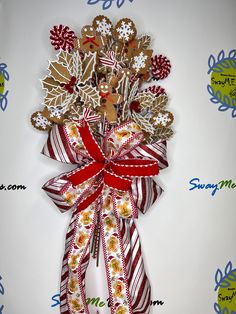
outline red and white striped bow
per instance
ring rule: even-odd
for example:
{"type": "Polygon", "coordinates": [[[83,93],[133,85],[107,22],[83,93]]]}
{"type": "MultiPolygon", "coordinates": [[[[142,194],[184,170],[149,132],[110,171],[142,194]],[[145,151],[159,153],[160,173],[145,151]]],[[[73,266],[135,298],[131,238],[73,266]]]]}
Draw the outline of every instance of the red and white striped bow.
{"type": "Polygon", "coordinates": [[[86,303],[85,286],[85,275],[89,260],[89,246],[98,216],[99,217],[111,308],[111,313],[117,314],[124,313],[149,313],[150,299],[150,285],[144,269],[139,238],[133,218],[137,218],[137,206],[140,198],[139,194],[142,190],[142,195],[143,207],[150,206],[160,193],[151,177],[158,174],[159,169],[168,165],[165,156],[165,143],[159,143],[149,147],[142,145],[143,135],[138,126],[133,121],[122,124],[106,134],[102,147],[99,146],[91,131],[87,122],[83,120],[81,124],[70,122],[63,126],[55,126],[50,133],[48,141],[44,148],[43,153],[55,159],[67,162],[77,163],[80,167],[68,173],[63,174],[49,181],[44,185],[44,189],[61,211],[73,209],[72,219],[66,237],[66,249],[63,262],[61,285],[61,313],[65,314],[80,313],[90,314],[86,303]],[[145,191],[146,185],[151,191],[145,191]],[[151,192],[155,195],[150,197],[151,192]]]}
{"type": "Polygon", "coordinates": [[[103,57],[99,58],[100,61],[102,65],[104,65],[118,70],[122,68],[119,64],[115,57],[115,52],[113,51],[109,51],[106,53],[106,57],[103,57]]]}

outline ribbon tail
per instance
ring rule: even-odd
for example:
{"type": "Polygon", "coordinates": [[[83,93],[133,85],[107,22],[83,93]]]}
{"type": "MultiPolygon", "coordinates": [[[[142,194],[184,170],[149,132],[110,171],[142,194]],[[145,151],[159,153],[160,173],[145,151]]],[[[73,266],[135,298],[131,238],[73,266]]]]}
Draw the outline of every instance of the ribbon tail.
{"type": "Polygon", "coordinates": [[[151,296],[151,286],[145,271],[144,264],[142,256],[141,245],[138,232],[135,223],[133,219],[120,219],[120,228],[123,247],[125,248],[124,253],[124,258],[126,266],[126,270],[128,275],[129,290],[131,298],[133,314],[141,314],[139,313],[147,314],[150,312],[151,296]]]}
{"type": "Polygon", "coordinates": [[[162,140],[160,140],[156,142],[151,144],[145,145],[140,145],[130,152],[129,155],[130,158],[148,158],[153,159],[158,161],[159,167],[161,169],[168,167],[167,152],[167,145],[166,141],[162,140]]]}
{"type": "Polygon", "coordinates": [[[49,134],[47,141],[44,146],[42,152],[42,154],[48,157],[61,162],[69,164],[75,164],[81,166],[83,165],[86,160],[85,156],[83,156],[80,154],[75,152],[75,150],[71,147],[66,130],[66,127],[62,125],[54,125],[49,134]]]}
{"type": "Polygon", "coordinates": [[[70,314],[69,309],[69,307],[67,301],[67,289],[69,278],[69,271],[68,258],[71,245],[72,245],[73,237],[76,227],[76,215],[74,214],[73,213],[72,218],[70,224],[67,231],[66,238],[65,247],[65,251],[62,264],[61,278],[60,297],[60,313],[63,314],[70,314]]]}
{"type": "MultiPolygon", "coordinates": [[[[76,178],[80,172],[80,169],[77,169],[63,174],[51,179],[43,185],[43,189],[62,213],[70,210],[76,207],[80,203],[81,205],[81,200],[84,200],[85,197],[88,196],[89,192],[93,191],[93,189],[95,182],[95,178],[89,179],[85,182],[78,184],[76,187],[71,184],[76,178]],[[70,180],[70,178],[75,178],[74,180],[70,180]]],[[[91,204],[89,204],[89,202],[87,206],[91,204]]],[[[85,168],[88,169],[89,167],[85,168]]]]}
{"type": "Polygon", "coordinates": [[[120,220],[114,212],[113,206],[115,206],[113,192],[106,189],[103,193],[100,215],[101,225],[101,236],[106,270],[109,294],[111,309],[111,314],[122,313],[133,314],[131,297],[129,289],[128,274],[126,269],[125,256],[125,250],[122,239],[121,235],[120,224],[120,220]]]}
{"type": "Polygon", "coordinates": [[[66,248],[66,252],[64,256],[62,272],[61,293],[61,309],[64,311],[60,312],[64,314],[84,313],[89,314],[88,306],[86,302],[85,283],[85,276],[87,267],[89,263],[89,257],[90,253],[89,246],[96,223],[97,215],[98,199],[80,213],[75,211],[72,217],[72,221],[70,225],[67,233],[66,248]]]}

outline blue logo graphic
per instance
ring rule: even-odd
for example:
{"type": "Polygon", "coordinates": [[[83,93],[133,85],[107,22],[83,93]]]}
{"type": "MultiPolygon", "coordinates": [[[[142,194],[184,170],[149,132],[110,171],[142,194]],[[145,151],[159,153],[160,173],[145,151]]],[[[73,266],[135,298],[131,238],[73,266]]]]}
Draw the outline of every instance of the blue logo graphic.
{"type": "MultiPolygon", "coordinates": [[[[4,295],[5,291],[4,292],[4,288],[1,282],[0,282],[0,293],[2,295],[4,295]]],[[[4,305],[0,305],[0,314],[3,314],[4,305]]],[[[2,280],[2,278],[0,275],[0,281],[2,280]]]]}
{"type": "Polygon", "coordinates": [[[55,302],[55,303],[52,304],[51,307],[55,307],[59,305],[60,305],[60,294],[55,294],[57,295],[52,296],[51,300],[55,302]]]}
{"type": "Polygon", "coordinates": [[[7,65],[4,63],[0,63],[0,109],[3,111],[5,111],[7,107],[8,103],[7,97],[9,92],[8,90],[6,91],[4,91],[5,85],[5,81],[9,81],[9,74],[7,70],[7,65]]]}
{"type": "Polygon", "coordinates": [[[210,191],[212,196],[214,196],[215,195],[217,191],[222,190],[225,188],[231,189],[231,190],[236,188],[236,185],[231,178],[231,180],[221,180],[220,182],[216,183],[201,183],[199,178],[197,178],[197,177],[190,180],[189,183],[190,186],[189,191],[198,190],[208,190],[210,191]]]}
{"type": "MultiPolygon", "coordinates": [[[[112,6],[113,2],[115,2],[118,8],[122,7],[126,0],[88,0],[87,4],[94,5],[100,2],[100,3],[104,3],[102,5],[103,10],[107,10],[108,9],[112,6]]],[[[135,0],[128,0],[129,2],[133,2],[135,0]]]]}
{"type": "Polygon", "coordinates": [[[232,110],[232,118],[236,117],[236,49],[230,51],[228,55],[225,54],[224,50],[221,50],[217,57],[210,55],[208,62],[208,74],[211,74],[211,83],[206,87],[211,97],[210,99],[213,104],[219,104],[218,111],[224,112],[228,110],[232,110]]]}
{"type": "Polygon", "coordinates": [[[214,302],[214,309],[217,314],[236,314],[236,268],[233,268],[233,267],[231,260],[226,266],[223,273],[220,269],[217,269],[215,276],[215,284],[216,282],[215,291],[219,290],[218,291],[218,302],[214,302]]]}

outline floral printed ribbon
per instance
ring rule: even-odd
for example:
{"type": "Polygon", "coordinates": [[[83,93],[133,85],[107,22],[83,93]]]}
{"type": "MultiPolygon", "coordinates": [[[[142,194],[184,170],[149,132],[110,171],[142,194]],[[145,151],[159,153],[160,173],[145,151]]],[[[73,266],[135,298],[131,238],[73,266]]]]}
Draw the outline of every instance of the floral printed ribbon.
{"type": "MultiPolygon", "coordinates": [[[[153,158],[155,151],[140,144],[143,140],[143,134],[138,126],[132,121],[119,125],[107,133],[100,146],[91,131],[88,122],[84,119],[79,121],[68,122],[63,126],[55,126],[50,133],[48,141],[44,148],[43,153],[55,159],[67,158],[78,164],[78,168],[48,181],[43,188],[62,212],[73,208],[72,218],[66,237],[66,247],[62,270],[61,295],[61,313],[65,314],[80,313],[90,314],[86,303],[85,284],[85,275],[89,260],[89,245],[94,232],[95,226],[99,218],[110,300],[111,312],[115,314],[149,313],[150,297],[150,286],[144,269],[139,238],[133,219],[138,217],[137,208],[133,193],[133,182],[138,185],[141,180],[149,180],[159,172],[160,158],[153,158]],[[141,153],[140,149],[145,152],[145,154],[141,153]]],[[[149,186],[155,190],[154,185],[149,186]]]]}

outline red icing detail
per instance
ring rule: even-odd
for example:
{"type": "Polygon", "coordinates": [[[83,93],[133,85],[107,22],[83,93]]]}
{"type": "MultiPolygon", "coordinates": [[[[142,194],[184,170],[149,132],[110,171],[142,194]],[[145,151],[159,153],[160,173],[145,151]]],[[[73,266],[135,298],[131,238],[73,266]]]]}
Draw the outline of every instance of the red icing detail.
{"type": "Polygon", "coordinates": [[[110,95],[112,94],[108,92],[106,93],[100,92],[100,96],[104,99],[106,99],[111,102],[113,103],[113,99],[110,95]]]}
{"type": "Polygon", "coordinates": [[[82,43],[84,44],[91,43],[98,47],[100,46],[95,42],[96,38],[97,37],[86,37],[86,40],[82,43]]]}
{"type": "Polygon", "coordinates": [[[100,92],[100,96],[103,98],[108,99],[108,98],[110,94],[109,92],[106,93],[100,92]]]}

